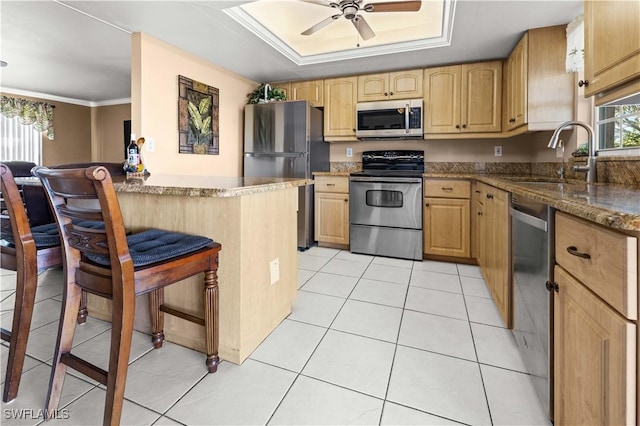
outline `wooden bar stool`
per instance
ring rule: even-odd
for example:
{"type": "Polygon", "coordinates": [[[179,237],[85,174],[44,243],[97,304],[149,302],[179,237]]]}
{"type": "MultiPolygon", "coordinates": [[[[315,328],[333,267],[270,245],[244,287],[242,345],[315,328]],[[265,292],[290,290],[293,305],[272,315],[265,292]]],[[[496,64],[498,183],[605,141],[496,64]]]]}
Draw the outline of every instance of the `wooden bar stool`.
{"type": "Polygon", "coordinates": [[[103,424],[119,424],[122,409],[135,311],[135,296],[149,293],[154,348],[160,348],[163,342],[163,313],[165,312],[204,326],[207,352],[206,365],[210,373],[216,372],[219,362],[218,353],[218,287],[217,278],[218,258],[221,246],[209,238],[153,229],[127,236],[118,201],[109,172],[104,166],[79,169],[49,169],[42,167],[34,169],[34,174],[40,178],[51,203],[62,240],[65,287],[63,305],[46,404],[46,412],[56,409],[60,399],[66,368],[70,367],[105,385],[107,389],[103,424]],[[75,326],[75,318],[80,302],[82,290],[112,299],[112,326],[109,365],[106,371],[72,354],[71,349],[75,326]],[[204,319],[164,306],[163,287],[204,272],[204,319]],[[90,229],[77,225],[78,221],[104,221],[104,230],[90,229]],[[79,207],[75,200],[98,200],[100,208],[79,207]]]}
{"type": "Polygon", "coordinates": [[[38,272],[50,268],[62,265],[60,241],[55,224],[43,225],[32,228],[30,227],[22,197],[8,166],[0,163],[2,202],[1,210],[2,238],[0,249],[2,268],[16,272],[16,287],[12,331],[0,329],[1,339],[10,343],[3,394],[3,402],[9,402],[17,396],[24,363],[36,292],[38,272]]]}

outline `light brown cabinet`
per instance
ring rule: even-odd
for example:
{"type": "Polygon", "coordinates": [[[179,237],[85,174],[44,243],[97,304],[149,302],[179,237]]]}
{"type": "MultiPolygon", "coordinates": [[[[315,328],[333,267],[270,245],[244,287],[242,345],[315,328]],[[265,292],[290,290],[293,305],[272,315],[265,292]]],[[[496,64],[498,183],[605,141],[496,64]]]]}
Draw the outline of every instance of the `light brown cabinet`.
{"type": "Polygon", "coordinates": [[[588,83],[585,89],[585,96],[591,96],[617,87],[640,77],[640,12],[640,2],[636,0],[630,1],[607,1],[585,0],[584,5],[585,45],[585,79],[588,83]]]}
{"type": "Polygon", "coordinates": [[[291,82],[278,82],[274,83],[269,83],[272,89],[278,89],[282,90],[285,94],[287,100],[290,100],[291,94],[291,82]]]}
{"type": "Polygon", "coordinates": [[[324,104],[324,80],[310,80],[308,81],[297,81],[291,82],[291,86],[290,90],[291,96],[286,99],[291,100],[307,100],[315,107],[322,107],[324,104]]]}
{"type": "Polygon", "coordinates": [[[522,38],[504,63],[503,94],[503,131],[517,130],[524,131],[553,130],[561,123],[574,119],[575,83],[574,74],[565,72],[566,25],[529,30],[522,38]]]}
{"type": "Polygon", "coordinates": [[[422,87],[423,81],[423,69],[364,75],[357,76],[358,86],[358,94],[357,98],[358,102],[386,100],[389,99],[402,99],[421,98],[423,95],[422,87]]]}
{"type": "Polygon", "coordinates": [[[335,141],[346,140],[355,140],[356,115],[355,106],[357,99],[357,77],[343,77],[343,78],[324,79],[324,134],[325,140],[331,140],[335,141]]]}
{"type": "Polygon", "coordinates": [[[425,255],[434,255],[452,257],[470,258],[470,182],[459,180],[425,180],[424,185],[423,227],[424,231],[423,251],[425,255]]]}
{"type": "Polygon", "coordinates": [[[510,328],[511,320],[511,279],[509,203],[509,193],[494,187],[481,183],[477,183],[475,194],[476,210],[479,214],[476,219],[476,239],[477,259],[486,282],[506,326],[510,328]]]}
{"type": "Polygon", "coordinates": [[[637,411],[636,373],[637,369],[638,238],[621,233],[557,211],[555,247],[556,252],[554,310],[554,419],[556,424],[596,424],[603,425],[636,424],[637,411]]]}
{"type": "Polygon", "coordinates": [[[500,132],[501,128],[502,96],[502,62],[498,61],[429,68],[424,71],[425,113],[424,134],[430,134],[489,132],[500,132]]]}
{"type": "Polygon", "coordinates": [[[315,238],[318,242],[318,246],[342,248],[348,248],[349,242],[349,196],[348,177],[336,176],[317,176],[314,181],[315,191],[314,197],[315,207],[315,238]]]}

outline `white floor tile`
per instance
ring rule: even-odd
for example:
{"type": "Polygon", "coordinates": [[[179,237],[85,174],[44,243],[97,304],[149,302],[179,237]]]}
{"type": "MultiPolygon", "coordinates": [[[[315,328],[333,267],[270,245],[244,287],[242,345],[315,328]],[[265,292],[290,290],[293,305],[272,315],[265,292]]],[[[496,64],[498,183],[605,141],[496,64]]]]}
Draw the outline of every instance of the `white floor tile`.
{"type": "Polygon", "coordinates": [[[402,425],[413,426],[411,425],[420,426],[459,425],[459,423],[420,411],[393,403],[387,401],[384,405],[382,419],[380,424],[384,426],[402,425]]]}
{"type": "MultiPolygon", "coordinates": [[[[68,412],[68,419],[61,418],[47,422],[46,425],[66,425],[70,424],[83,425],[97,425],[102,424],[103,420],[106,392],[103,388],[95,388],[78,399],[65,408],[68,412]]],[[[161,415],[131,402],[125,399],[124,401],[120,423],[123,425],[152,425],[161,415]]]]}
{"type": "Polygon", "coordinates": [[[384,398],[386,391],[395,348],[393,344],[345,333],[330,330],[324,338],[303,370],[302,374],[380,398],[384,398]]]}
{"type": "Polygon", "coordinates": [[[410,311],[406,311],[403,315],[398,344],[426,350],[469,360],[476,361],[476,354],[468,321],[410,311]]]}
{"type": "Polygon", "coordinates": [[[398,346],[388,391],[387,400],[461,422],[471,424],[490,424],[491,421],[486,403],[479,367],[477,363],[414,349],[398,346]]]}
{"type": "Polygon", "coordinates": [[[378,424],[382,409],[383,401],[366,395],[306,377],[300,375],[270,421],[268,425],[371,425],[378,424]]]}
{"type": "Polygon", "coordinates": [[[386,306],[352,300],[347,301],[331,326],[332,330],[333,329],[395,343],[397,339],[402,313],[402,309],[386,306]]]}
{"type": "Polygon", "coordinates": [[[372,264],[377,264],[398,267],[412,269],[414,262],[410,260],[393,258],[377,256],[372,260],[372,264]]]}
{"type": "MultiPolygon", "coordinates": [[[[6,374],[6,369],[8,360],[9,352],[9,346],[0,345],[0,384],[3,384],[5,382],[6,374]]],[[[41,364],[39,361],[27,355],[25,358],[23,366],[23,374],[27,371],[41,364]]]]}
{"type": "Polygon", "coordinates": [[[458,271],[455,264],[451,263],[437,261],[427,260],[421,261],[415,261],[413,267],[414,271],[426,271],[444,273],[458,275],[458,271]]]}
{"type": "Polygon", "coordinates": [[[371,263],[363,275],[363,278],[380,281],[402,284],[408,284],[411,274],[411,269],[371,263]]]}
{"type": "Polygon", "coordinates": [[[547,425],[551,424],[546,414],[543,410],[541,404],[537,403],[537,396],[529,375],[523,374],[489,366],[482,365],[481,368],[492,417],[494,425],[547,425]]]}
{"type": "Polygon", "coordinates": [[[183,396],[196,382],[208,374],[205,364],[206,356],[201,353],[166,341],[161,349],[155,350],[149,352],[129,366],[125,394],[126,398],[160,413],[164,412],[183,396]]]}
{"type": "Polygon", "coordinates": [[[477,278],[482,278],[482,274],[480,270],[480,267],[476,265],[460,264],[456,264],[457,266],[458,272],[460,276],[463,276],[477,278]]]}
{"type": "Polygon", "coordinates": [[[285,319],[262,343],[251,355],[250,358],[255,360],[297,372],[300,372],[324,335],[328,329],[312,325],[285,319]]]}
{"type": "Polygon", "coordinates": [[[459,294],[452,293],[434,290],[425,289],[413,286],[409,286],[405,308],[411,310],[461,319],[467,320],[467,313],[463,296],[459,294]]]}
{"type": "Polygon", "coordinates": [[[321,269],[329,260],[329,258],[321,257],[317,256],[313,256],[301,253],[298,253],[298,269],[301,269],[313,271],[317,271],[321,269]]]}
{"type": "Polygon", "coordinates": [[[478,356],[479,363],[482,363],[526,373],[527,370],[519,351],[516,341],[510,329],[481,324],[471,323],[472,332],[478,356]],[[500,351],[495,349],[500,347],[500,351]]]}
{"type": "Polygon", "coordinates": [[[154,423],[153,422],[153,426],[178,426],[183,425],[183,424],[168,417],[162,416],[154,423]]]}
{"type": "Polygon", "coordinates": [[[464,295],[478,297],[487,298],[491,299],[492,296],[483,278],[477,278],[461,276],[460,279],[464,295]]]}
{"type": "Polygon", "coordinates": [[[324,247],[312,246],[307,250],[302,253],[309,255],[323,257],[327,258],[331,258],[338,254],[340,251],[339,249],[329,248],[324,247]]]}
{"type": "Polygon", "coordinates": [[[296,377],[295,373],[248,359],[240,366],[227,362],[222,363],[215,374],[208,375],[166,413],[167,417],[189,425],[265,425],[296,377]]]}
{"type": "MultiPolygon", "coordinates": [[[[111,341],[111,332],[107,331],[91,339],[79,344],[76,343],[76,337],[79,337],[78,332],[74,338],[74,345],[72,353],[104,369],[108,369],[111,341]]],[[[133,331],[129,360],[130,364],[145,354],[154,350],[151,340],[151,336],[137,331],[133,331]]]]}
{"type": "Polygon", "coordinates": [[[359,278],[362,276],[368,265],[368,263],[359,261],[340,259],[338,257],[339,255],[332,259],[321,268],[321,272],[343,275],[359,278]]]}
{"type": "Polygon", "coordinates": [[[311,278],[310,278],[302,288],[303,290],[322,294],[344,298],[347,298],[355,286],[358,281],[358,278],[344,275],[340,275],[322,272],[318,272],[311,278]]]}
{"type": "Polygon", "coordinates": [[[365,263],[369,264],[373,260],[374,256],[362,254],[352,253],[345,250],[341,250],[335,257],[335,259],[339,259],[352,261],[365,263]]]}
{"type": "Polygon", "coordinates": [[[414,270],[411,276],[410,285],[417,287],[462,294],[462,290],[459,277],[455,275],[438,272],[414,270]]]}
{"type": "Polygon", "coordinates": [[[62,306],[61,302],[58,302],[51,299],[48,299],[35,304],[32,319],[31,328],[29,329],[33,330],[49,323],[59,320],[62,306]]]}
{"type": "Polygon", "coordinates": [[[298,269],[298,288],[302,287],[315,273],[315,271],[311,271],[302,269],[298,269]]]}
{"type": "Polygon", "coordinates": [[[57,267],[59,268],[54,268],[46,270],[39,274],[38,281],[38,286],[57,285],[63,285],[64,279],[63,271],[62,267],[57,267]]]}
{"type": "Polygon", "coordinates": [[[489,299],[470,296],[465,296],[468,313],[470,321],[500,327],[505,327],[504,322],[493,300],[494,299],[489,299]]]}
{"type": "Polygon", "coordinates": [[[401,308],[404,306],[408,286],[400,284],[372,280],[361,278],[349,297],[349,299],[374,303],[401,308]]]}
{"type": "MultiPolygon", "coordinates": [[[[0,403],[3,412],[2,425],[34,425],[43,421],[42,417],[38,417],[38,410],[43,409],[48,389],[51,368],[45,364],[41,364],[36,367],[22,374],[18,397],[10,403],[0,403]],[[23,416],[34,418],[17,418],[11,415],[11,412],[15,413],[22,410],[23,416]],[[11,410],[8,416],[5,410],[11,410]]],[[[59,409],[66,407],[70,402],[76,399],[94,387],[93,385],[72,376],[67,375],[65,379],[60,400],[59,409]]],[[[69,411],[70,419],[73,419],[74,411],[69,411]]],[[[81,423],[71,423],[74,424],[83,424],[81,423]]]]}
{"type": "Polygon", "coordinates": [[[303,291],[299,291],[295,301],[292,307],[292,311],[288,319],[299,321],[327,328],[333,321],[346,300],[340,298],[314,293],[303,291]]]}

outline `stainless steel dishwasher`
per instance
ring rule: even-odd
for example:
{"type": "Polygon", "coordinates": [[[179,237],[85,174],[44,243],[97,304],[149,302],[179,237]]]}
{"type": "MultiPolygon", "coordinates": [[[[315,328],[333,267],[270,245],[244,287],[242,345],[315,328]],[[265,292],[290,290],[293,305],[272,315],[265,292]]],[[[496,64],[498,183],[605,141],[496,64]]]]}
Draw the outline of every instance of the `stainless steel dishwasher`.
{"type": "Polygon", "coordinates": [[[554,255],[553,234],[553,212],[550,207],[525,197],[513,194],[510,209],[513,242],[512,246],[513,284],[513,332],[526,367],[531,377],[540,400],[550,419],[553,415],[553,320],[553,290],[552,292],[554,255]]]}

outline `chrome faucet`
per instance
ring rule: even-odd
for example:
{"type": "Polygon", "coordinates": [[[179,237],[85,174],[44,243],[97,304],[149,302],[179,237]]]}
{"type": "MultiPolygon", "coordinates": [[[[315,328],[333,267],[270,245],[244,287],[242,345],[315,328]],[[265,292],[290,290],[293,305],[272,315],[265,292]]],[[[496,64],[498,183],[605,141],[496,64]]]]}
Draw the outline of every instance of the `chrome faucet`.
{"type": "Polygon", "coordinates": [[[558,146],[560,132],[567,127],[574,126],[579,126],[584,128],[588,134],[588,148],[589,154],[586,166],[573,166],[571,170],[579,172],[587,172],[586,179],[587,183],[593,183],[597,182],[596,173],[596,162],[594,134],[593,129],[586,123],[578,121],[567,121],[558,126],[554,132],[548,144],[548,147],[554,149],[558,146]]]}

